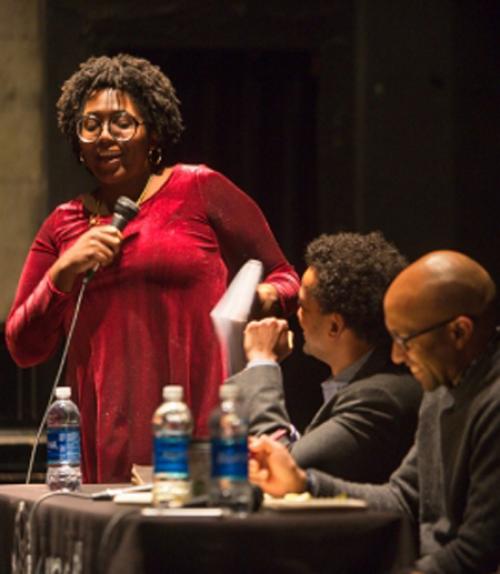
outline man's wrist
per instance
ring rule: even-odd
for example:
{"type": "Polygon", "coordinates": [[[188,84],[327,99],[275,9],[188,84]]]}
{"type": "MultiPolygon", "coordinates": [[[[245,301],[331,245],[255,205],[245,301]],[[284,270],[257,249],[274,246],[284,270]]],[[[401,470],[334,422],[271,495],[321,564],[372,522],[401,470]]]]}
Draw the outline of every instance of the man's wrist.
{"type": "Polygon", "coordinates": [[[302,471],[303,475],[304,485],[303,492],[307,492],[314,497],[318,496],[319,486],[317,478],[314,473],[311,469],[306,469],[308,470],[302,471]]]}

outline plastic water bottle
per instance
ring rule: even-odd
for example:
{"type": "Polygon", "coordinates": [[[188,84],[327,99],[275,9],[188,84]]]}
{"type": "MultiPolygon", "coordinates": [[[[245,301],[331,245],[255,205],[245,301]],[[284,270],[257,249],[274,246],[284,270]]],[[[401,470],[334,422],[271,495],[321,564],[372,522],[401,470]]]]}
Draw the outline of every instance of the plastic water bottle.
{"type": "Polygon", "coordinates": [[[250,511],[252,501],[250,484],[248,482],[248,452],[247,441],[248,425],[240,411],[236,385],[225,384],[220,387],[220,404],[213,412],[210,421],[211,443],[211,477],[209,497],[211,505],[229,509],[238,514],[245,514],[250,511]]]}
{"type": "Polygon", "coordinates": [[[192,430],[192,418],[189,408],[183,401],[183,387],[175,385],[168,385],[163,388],[163,395],[164,401],[155,412],[152,419],[154,445],[153,452],[153,503],[156,508],[181,506],[191,498],[191,483],[189,469],[189,449],[192,430]]]}
{"type": "Polygon", "coordinates": [[[81,485],[80,452],[80,415],[78,407],[71,399],[71,387],[57,387],[55,391],[55,400],[49,410],[47,417],[47,469],[46,482],[50,490],[67,490],[72,491],[79,490],[81,485]]]}

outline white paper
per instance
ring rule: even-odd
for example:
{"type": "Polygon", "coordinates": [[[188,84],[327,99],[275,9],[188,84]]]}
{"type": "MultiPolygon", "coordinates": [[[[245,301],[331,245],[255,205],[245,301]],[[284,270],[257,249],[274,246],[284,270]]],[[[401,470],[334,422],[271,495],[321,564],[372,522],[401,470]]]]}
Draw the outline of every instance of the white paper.
{"type": "Polygon", "coordinates": [[[243,333],[249,317],[256,293],[256,289],[262,278],[263,272],[263,266],[260,261],[252,259],[246,262],[238,272],[219,301],[210,313],[211,317],[221,348],[227,376],[229,376],[243,369],[246,363],[243,346],[243,333]]]}

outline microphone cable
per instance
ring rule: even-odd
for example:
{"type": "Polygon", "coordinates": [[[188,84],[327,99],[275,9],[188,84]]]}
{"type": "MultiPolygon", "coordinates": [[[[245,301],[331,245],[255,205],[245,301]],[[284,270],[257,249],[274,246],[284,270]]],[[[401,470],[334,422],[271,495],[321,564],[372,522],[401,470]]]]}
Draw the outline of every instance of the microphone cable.
{"type": "Polygon", "coordinates": [[[50,393],[46,408],[40,424],[32,447],[28,469],[25,484],[30,484],[32,475],[35,458],[39,442],[45,425],[55,392],[61,378],[75,327],[84,293],[91,276],[86,275],[83,280],[78,295],[72,319],[58,368],[50,393]]]}

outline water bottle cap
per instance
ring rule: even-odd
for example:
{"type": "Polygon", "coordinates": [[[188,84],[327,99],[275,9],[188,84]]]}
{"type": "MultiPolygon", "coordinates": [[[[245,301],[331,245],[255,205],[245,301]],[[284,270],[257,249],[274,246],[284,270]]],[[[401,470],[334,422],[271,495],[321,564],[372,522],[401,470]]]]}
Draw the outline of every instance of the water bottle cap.
{"type": "Polygon", "coordinates": [[[61,387],[57,387],[55,391],[55,395],[56,399],[69,399],[71,396],[71,388],[68,386],[63,386],[61,387]]]}
{"type": "Polygon", "coordinates": [[[219,395],[222,400],[227,400],[236,399],[238,395],[238,388],[236,384],[226,383],[221,386],[219,390],[219,395]]]}
{"type": "Polygon", "coordinates": [[[183,396],[183,387],[179,385],[168,385],[163,387],[163,396],[164,400],[175,401],[182,400],[183,396]]]}

